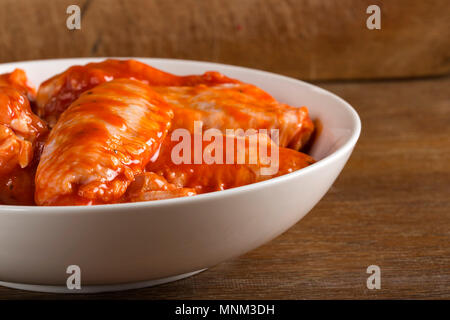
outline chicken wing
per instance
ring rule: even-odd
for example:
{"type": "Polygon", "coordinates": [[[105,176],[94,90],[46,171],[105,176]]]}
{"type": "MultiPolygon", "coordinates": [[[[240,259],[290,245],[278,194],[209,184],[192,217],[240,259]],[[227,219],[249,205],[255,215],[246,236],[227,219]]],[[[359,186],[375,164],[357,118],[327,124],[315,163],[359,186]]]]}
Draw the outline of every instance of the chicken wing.
{"type": "Polygon", "coordinates": [[[101,83],[109,81],[116,78],[126,78],[140,80],[149,85],[168,86],[166,85],[175,86],[181,85],[188,86],[198,84],[208,84],[231,83],[239,81],[228,78],[217,72],[207,72],[202,75],[178,76],[158,70],[136,60],[121,60],[109,59],[102,62],[90,63],[83,66],[73,66],[62,73],[55,76],[42,83],[38,90],[37,99],[37,114],[47,121],[50,127],[53,127],[60,115],[81,93],[92,88],[101,83]]]}
{"type": "Polygon", "coordinates": [[[97,63],[90,63],[84,66],[74,66],[44,82],[39,89],[37,99],[37,113],[53,127],[62,112],[83,92],[101,83],[120,77],[140,80],[152,86],[170,102],[175,106],[175,122],[174,129],[179,127],[191,129],[195,120],[202,120],[207,128],[217,128],[221,130],[241,128],[245,130],[249,128],[257,129],[266,128],[280,130],[280,146],[299,150],[306,144],[314,128],[306,108],[296,108],[277,102],[272,96],[255,86],[229,78],[217,72],[207,72],[202,75],[176,76],[151,67],[143,63],[133,60],[115,60],[112,59],[97,63]]]}
{"type": "Polygon", "coordinates": [[[29,98],[29,100],[34,100],[36,97],[36,91],[34,87],[29,83],[28,79],[24,70],[20,69],[15,69],[12,73],[0,74],[0,86],[6,86],[11,87],[16,89],[29,98]]]}
{"type": "Polygon", "coordinates": [[[149,201],[173,198],[191,196],[196,195],[195,189],[178,187],[176,185],[168,183],[166,179],[152,172],[145,172],[136,176],[134,181],[129,186],[123,199],[123,202],[130,202],[149,201]]]}
{"type": "Polygon", "coordinates": [[[279,146],[300,150],[309,139],[314,129],[314,125],[310,118],[306,107],[297,108],[277,102],[273,97],[256,86],[243,83],[230,83],[211,86],[201,85],[177,87],[152,87],[168,102],[173,106],[174,118],[172,125],[172,130],[179,128],[185,128],[194,134],[194,121],[203,121],[203,129],[215,128],[220,130],[225,134],[227,129],[240,129],[244,130],[253,129],[279,129],[279,146]]]}
{"type": "MultiPolygon", "coordinates": [[[[169,182],[180,188],[193,188],[198,194],[203,193],[228,189],[262,181],[286,174],[305,167],[315,162],[313,158],[300,152],[290,149],[276,146],[272,140],[266,136],[262,135],[251,136],[241,136],[225,135],[220,138],[221,142],[219,149],[203,142],[199,153],[203,159],[201,164],[195,164],[195,155],[197,151],[194,143],[189,143],[190,147],[183,149],[178,141],[171,141],[169,135],[163,143],[159,155],[155,161],[150,162],[145,169],[149,172],[153,172],[163,177],[169,182]],[[262,171],[274,165],[275,162],[277,170],[269,174],[262,171]],[[276,152],[272,155],[272,147],[276,148],[276,152]],[[204,159],[216,159],[207,163],[204,159]],[[180,157],[185,160],[180,162],[180,157]],[[265,154],[260,150],[266,150],[265,154]]],[[[192,135],[188,140],[193,141],[196,137],[192,135]]]]}
{"type": "Polygon", "coordinates": [[[118,202],[135,176],[143,171],[146,165],[158,150],[168,131],[173,114],[169,105],[156,93],[150,87],[139,81],[122,79],[105,83],[85,92],[63,113],[50,134],[37,169],[35,198],[38,205],[86,205],[118,202]]]}
{"type": "Polygon", "coordinates": [[[43,143],[48,132],[46,124],[37,116],[31,110],[29,100],[27,96],[32,96],[34,91],[29,85],[25,73],[21,70],[17,68],[14,72],[0,75],[0,204],[7,204],[26,205],[33,204],[34,185],[33,183],[35,170],[38,162],[43,143]]]}

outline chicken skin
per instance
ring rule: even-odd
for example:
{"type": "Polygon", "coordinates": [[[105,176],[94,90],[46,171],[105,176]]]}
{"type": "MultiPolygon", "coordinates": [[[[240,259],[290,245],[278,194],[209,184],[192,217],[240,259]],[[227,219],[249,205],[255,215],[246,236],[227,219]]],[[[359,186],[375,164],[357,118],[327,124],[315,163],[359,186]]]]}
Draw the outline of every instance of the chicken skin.
{"type": "Polygon", "coordinates": [[[34,185],[33,181],[35,171],[43,143],[48,132],[46,124],[37,116],[31,110],[30,103],[28,97],[33,96],[35,91],[29,86],[24,70],[16,69],[14,72],[0,75],[0,204],[5,204],[26,205],[33,204],[34,185]]]}
{"type": "Polygon", "coordinates": [[[63,113],[50,134],[45,146],[37,171],[35,200],[38,205],[85,205],[111,203],[120,201],[130,183],[134,180],[135,176],[142,173],[146,165],[158,150],[168,131],[173,114],[169,105],[147,85],[136,80],[118,79],[98,86],[84,93],[63,113]]]}
{"type": "Polygon", "coordinates": [[[11,87],[17,90],[21,93],[27,96],[29,100],[33,101],[36,97],[36,91],[34,87],[29,83],[27,76],[24,70],[20,69],[15,69],[12,73],[0,74],[0,86],[5,87],[3,86],[11,87]]]}
{"type": "Polygon", "coordinates": [[[238,81],[226,77],[218,72],[207,72],[202,75],[178,76],[156,69],[138,61],[134,60],[121,60],[109,59],[102,62],[89,63],[83,66],[73,66],[61,73],[43,82],[39,88],[37,96],[37,114],[47,121],[50,127],[53,127],[61,114],[65,109],[85,91],[105,82],[120,78],[136,79],[150,85],[163,86],[169,85],[171,86],[203,84],[233,83],[238,81]]]}
{"type": "Polygon", "coordinates": [[[235,130],[262,129],[270,130],[274,129],[278,130],[279,139],[278,144],[282,147],[287,147],[297,150],[301,149],[309,139],[314,129],[314,126],[305,107],[298,108],[277,102],[274,98],[254,85],[242,83],[231,83],[212,86],[201,85],[177,87],[154,87],[154,90],[161,94],[173,107],[174,115],[172,130],[179,128],[185,128],[194,133],[194,121],[202,121],[204,130],[211,128],[220,129],[225,135],[227,129],[235,130]]]}
{"type": "MultiPolygon", "coordinates": [[[[187,148],[182,148],[179,141],[171,141],[169,135],[163,144],[156,160],[149,163],[145,169],[149,172],[153,172],[163,177],[170,183],[180,188],[193,188],[197,194],[228,189],[262,181],[286,174],[310,165],[315,162],[313,158],[303,153],[291,149],[279,147],[266,135],[257,134],[244,136],[223,135],[217,139],[221,140],[218,148],[211,147],[210,143],[202,143],[201,149],[195,150],[194,135],[189,138],[191,143],[186,144],[187,148]],[[196,163],[196,153],[202,158],[200,163],[196,163]]],[[[214,143],[219,142],[214,139],[214,143]]]]}
{"type": "Polygon", "coordinates": [[[88,64],[84,66],[74,66],[44,82],[39,89],[37,99],[37,112],[52,128],[62,112],[83,92],[99,84],[119,77],[124,78],[136,79],[150,85],[170,103],[174,105],[175,118],[172,129],[181,128],[192,129],[194,120],[204,121],[205,129],[216,128],[225,133],[225,129],[248,128],[258,129],[263,128],[279,130],[280,146],[299,150],[305,145],[314,129],[314,125],[309,116],[306,108],[298,108],[277,102],[272,96],[255,86],[229,78],[217,72],[207,72],[201,75],[177,76],[154,68],[135,60],[117,60],[112,59],[101,62],[88,64]]]}
{"type": "Polygon", "coordinates": [[[152,172],[145,172],[136,176],[134,181],[129,186],[123,198],[123,202],[133,202],[150,201],[174,198],[192,196],[197,194],[193,188],[182,188],[170,183],[164,178],[152,172]]]}

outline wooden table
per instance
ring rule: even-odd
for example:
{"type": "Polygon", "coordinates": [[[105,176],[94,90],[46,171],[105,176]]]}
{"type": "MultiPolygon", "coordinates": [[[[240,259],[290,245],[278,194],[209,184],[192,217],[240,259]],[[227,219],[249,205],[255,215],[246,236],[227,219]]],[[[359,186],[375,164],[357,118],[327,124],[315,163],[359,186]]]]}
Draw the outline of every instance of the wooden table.
{"type": "MultiPolygon", "coordinates": [[[[221,264],[191,278],[151,288],[118,293],[74,297],[123,299],[307,299],[450,298],[450,77],[430,79],[367,82],[321,83],[319,85],[336,93],[351,103],[361,115],[363,127],[361,138],[350,160],[335,184],[323,199],[306,217],[277,239],[239,258],[221,264]],[[373,264],[381,267],[381,290],[368,290],[366,286],[366,268],[373,264]]],[[[39,298],[72,298],[75,296],[32,293],[0,287],[0,299],[39,298]]]]}

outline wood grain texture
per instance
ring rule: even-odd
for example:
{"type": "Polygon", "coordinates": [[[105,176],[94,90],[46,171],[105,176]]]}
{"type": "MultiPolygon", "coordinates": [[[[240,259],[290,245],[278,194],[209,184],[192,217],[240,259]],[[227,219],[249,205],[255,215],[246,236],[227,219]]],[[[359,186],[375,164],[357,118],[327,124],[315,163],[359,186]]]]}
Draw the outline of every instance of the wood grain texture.
{"type": "Polygon", "coordinates": [[[79,296],[32,293],[0,287],[0,299],[70,299],[74,298],[95,299],[336,299],[424,298],[428,299],[443,298],[450,299],[450,204],[449,200],[450,170],[450,77],[424,80],[327,83],[318,84],[336,93],[354,105],[361,117],[363,126],[362,135],[354,153],[340,176],[326,196],[306,217],[277,239],[241,257],[218,265],[194,277],[157,287],[118,293],[79,296]],[[366,268],[373,264],[380,265],[382,274],[380,290],[367,290],[366,285],[366,268]]]}
{"type": "Polygon", "coordinates": [[[162,57],[214,61],[263,69],[305,79],[336,79],[412,77],[450,73],[450,8],[448,0],[341,0],[337,1],[323,0],[106,0],[1,0],[0,8],[0,62],[52,58],[103,56],[129,56],[162,57]],[[81,30],[67,30],[66,25],[66,7],[71,4],[78,4],[82,10],[81,30]],[[381,7],[381,30],[367,30],[366,25],[366,8],[374,3],[381,7]]]}

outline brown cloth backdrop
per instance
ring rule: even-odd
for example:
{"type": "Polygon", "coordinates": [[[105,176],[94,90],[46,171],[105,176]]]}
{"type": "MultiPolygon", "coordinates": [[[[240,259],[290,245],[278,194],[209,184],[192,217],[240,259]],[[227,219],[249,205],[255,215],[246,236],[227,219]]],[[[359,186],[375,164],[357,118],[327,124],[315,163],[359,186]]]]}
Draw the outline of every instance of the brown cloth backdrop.
{"type": "Polygon", "coordinates": [[[214,61],[263,69],[309,80],[411,77],[446,74],[450,72],[450,4],[448,0],[388,0],[182,0],[0,0],[0,62],[50,58],[99,56],[131,56],[162,57],[214,61]],[[82,10],[81,30],[67,30],[66,25],[66,7],[71,4],[78,4],[82,10]],[[381,30],[367,30],[366,25],[366,7],[374,3],[381,7],[381,30]]]}

